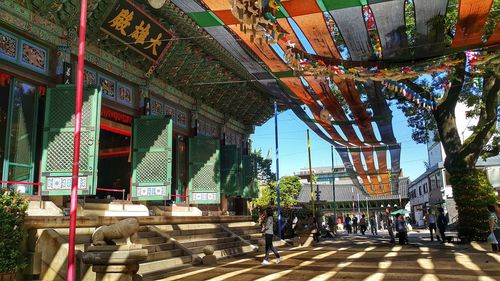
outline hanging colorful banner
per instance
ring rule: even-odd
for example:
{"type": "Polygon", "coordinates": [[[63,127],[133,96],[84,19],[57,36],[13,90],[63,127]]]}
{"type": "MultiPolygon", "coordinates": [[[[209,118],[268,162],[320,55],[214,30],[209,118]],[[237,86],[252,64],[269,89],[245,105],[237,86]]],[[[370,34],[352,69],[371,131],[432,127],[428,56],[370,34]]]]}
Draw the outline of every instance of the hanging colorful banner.
{"type": "Polygon", "coordinates": [[[172,31],[167,30],[161,24],[148,14],[141,8],[130,0],[120,0],[114,9],[110,13],[101,27],[102,30],[133,49],[150,60],[156,63],[160,62],[172,44],[172,40],[175,36],[172,31]]]}

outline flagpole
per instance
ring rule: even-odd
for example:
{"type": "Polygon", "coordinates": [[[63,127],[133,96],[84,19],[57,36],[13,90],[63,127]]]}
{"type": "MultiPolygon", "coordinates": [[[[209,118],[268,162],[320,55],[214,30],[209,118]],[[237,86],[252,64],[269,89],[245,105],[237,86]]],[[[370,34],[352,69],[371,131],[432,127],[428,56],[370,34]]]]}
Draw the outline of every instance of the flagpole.
{"type": "Polygon", "coordinates": [[[335,186],[335,182],[334,163],[334,148],[332,144],[331,148],[332,166],[332,182],[333,200],[333,208],[334,222],[335,227],[337,223],[336,206],[336,197],[335,186]]]}
{"type": "Polygon", "coordinates": [[[315,209],[314,200],[313,181],[312,168],[311,159],[310,142],[309,129],[307,129],[307,136],[308,154],[309,165],[310,179],[310,188],[312,207],[312,214],[314,218],[315,216],[315,209]]]}
{"type": "Polygon", "coordinates": [[[79,170],[81,131],[81,114],[83,90],[84,68],[84,61],[86,38],[87,3],[87,0],[81,0],[79,36],[78,55],[77,78],[76,85],[75,108],[74,135],[73,161],[72,174],[72,182],[70,202],[70,222],[69,231],[67,273],[67,281],[75,281],[75,249],[76,231],[77,209],[78,192],[79,170]]]}
{"type": "Polygon", "coordinates": [[[282,231],[281,224],[282,224],[281,217],[280,196],[280,188],[279,167],[279,159],[278,138],[278,120],[277,116],[278,116],[277,102],[275,100],[274,105],[275,129],[275,135],[276,157],[276,180],[277,202],[278,224],[278,235],[281,240],[282,238],[281,229],[282,231]]]}

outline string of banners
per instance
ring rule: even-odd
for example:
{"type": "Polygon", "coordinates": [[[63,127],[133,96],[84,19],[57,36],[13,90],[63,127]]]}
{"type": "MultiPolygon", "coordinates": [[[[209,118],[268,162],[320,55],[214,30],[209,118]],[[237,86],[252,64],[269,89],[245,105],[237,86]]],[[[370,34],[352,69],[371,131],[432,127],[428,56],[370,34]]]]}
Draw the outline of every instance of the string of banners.
{"type": "MultiPolygon", "coordinates": [[[[352,67],[348,67],[341,65],[328,65],[320,59],[317,60],[306,58],[299,52],[295,53],[293,48],[288,48],[285,54],[286,62],[293,70],[305,76],[324,77],[336,77],[344,79],[353,79],[358,81],[365,82],[369,80],[382,82],[386,80],[396,81],[413,78],[425,74],[432,74],[438,72],[448,72],[454,67],[464,62],[465,60],[448,57],[443,57],[435,60],[420,62],[413,65],[392,67],[393,68],[382,68],[378,66],[368,67],[360,66],[352,67]]],[[[470,66],[476,66],[488,64],[496,64],[500,63],[500,58],[498,54],[493,53],[491,54],[482,54],[475,56],[473,61],[469,60],[470,66]]]]}

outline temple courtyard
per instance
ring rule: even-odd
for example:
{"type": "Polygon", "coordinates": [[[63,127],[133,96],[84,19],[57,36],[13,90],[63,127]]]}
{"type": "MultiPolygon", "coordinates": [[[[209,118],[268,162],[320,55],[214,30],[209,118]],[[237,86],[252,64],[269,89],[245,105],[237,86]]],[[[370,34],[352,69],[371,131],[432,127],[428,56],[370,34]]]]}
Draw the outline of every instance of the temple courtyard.
{"type": "Polygon", "coordinates": [[[430,242],[427,231],[414,231],[409,234],[410,245],[404,245],[390,244],[387,233],[381,232],[379,236],[341,235],[334,239],[324,239],[319,244],[309,247],[282,247],[278,249],[282,257],[282,262],[276,265],[274,255],[271,254],[271,265],[261,265],[263,257],[263,251],[219,260],[217,266],[205,266],[190,267],[174,271],[167,277],[161,280],[167,281],[182,280],[196,281],[201,280],[236,280],[240,281],[253,280],[261,281],[278,280],[309,280],[313,281],[330,280],[363,280],[367,281],[386,280],[424,280],[428,281],[439,280],[462,280],[466,281],[479,280],[500,280],[500,254],[490,252],[487,244],[475,243],[467,245],[448,243],[430,242]]]}

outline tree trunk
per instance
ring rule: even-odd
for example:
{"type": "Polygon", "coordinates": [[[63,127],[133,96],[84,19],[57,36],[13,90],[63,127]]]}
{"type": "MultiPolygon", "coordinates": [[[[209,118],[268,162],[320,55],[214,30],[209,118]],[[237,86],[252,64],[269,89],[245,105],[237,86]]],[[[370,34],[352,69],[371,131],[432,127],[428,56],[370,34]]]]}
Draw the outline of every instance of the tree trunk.
{"type": "Polygon", "coordinates": [[[484,240],[489,230],[488,219],[488,213],[487,206],[495,203],[496,199],[495,193],[493,187],[489,182],[485,172],[477,169],[449,169],[450,181],[453,188],[453,194],[459,215],[458,226],[459,237],[464,238],[468,241],[475,240],[484,240]]]}

